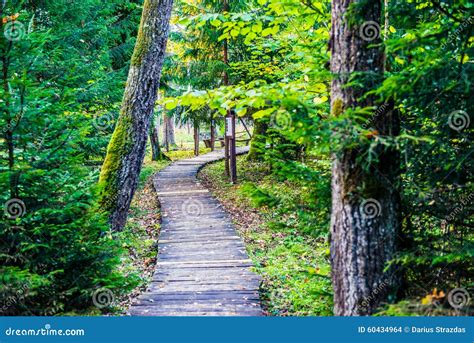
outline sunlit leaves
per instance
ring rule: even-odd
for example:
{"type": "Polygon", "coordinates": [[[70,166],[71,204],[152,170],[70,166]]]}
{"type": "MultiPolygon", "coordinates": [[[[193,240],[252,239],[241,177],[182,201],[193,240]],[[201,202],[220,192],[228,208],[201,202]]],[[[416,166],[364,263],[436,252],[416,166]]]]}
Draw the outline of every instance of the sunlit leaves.
{"type": "Polygon", "coordinates": [[[276,109],[275,107],[270,107],[270,108],[263,110],[258,111],[253,114],[253,118],[257,120],[260,119],[270,116],[276,109]]]}

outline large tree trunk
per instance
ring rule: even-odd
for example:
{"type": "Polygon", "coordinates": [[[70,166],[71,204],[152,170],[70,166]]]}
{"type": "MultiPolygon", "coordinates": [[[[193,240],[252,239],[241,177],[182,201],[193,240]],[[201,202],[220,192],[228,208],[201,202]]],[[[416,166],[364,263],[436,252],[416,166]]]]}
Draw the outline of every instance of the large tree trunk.
{"type": "Polygon", "coordinates": [[[247,159],[249,161],[256,161],[261,160],[264,153],[266,142],[266,134],[268,127],[268,123],[262,120],[254,120],[254,129],[250,145],[249,154],[248,152],[247,159]]]}
{"type": "MultiPolygon", "coordinates": [[[[347,148],[337,153],[333,164],[332,189],[331,249],[332,278],[334,290],[334,311],[336,315],[369,315],[384,300],[394,280],[392,270],[384,271],[387,261],[393,258],[395,250],[395,239],[400,223],[400,205],[398,189],[399,161],[397,152],[379,149],[379,162],[371,164],[368,169],[362,167],[359,157],[368,146],[361,143],[358,147],[347,148]]],[[[360,24],[370,25],[381,21],[381,1],[369,1],[354,15],[349,18],[348,7],[358,0],[334,0],[332,4],[331,57],[331,70],[334,74],[331,91],[331,113],[336,117],[348,109],[357,107],[376,106],[373,96],[362,98],[364,93],[377,87],[383,77],[383,53],[380,46],[368,46],[380,43],[380,38],[366,39],[371,31],[364,30],[364,26],[348,22],[356,17],[360,24]],[[346,86],[350,78],[355,72],[364,74],[362,87],[346,86]]],[[[394,136],[399,134],[399,122],[396,111],[391,110],[391,106],[385,106],[389,110],[375,114],[372,122],[374,133],[385,136],[394,136]]]]}
{"type": "Polygon", "coordinates": [[[131,200],[136,189],[141,168],[145,153],[148,131],[156,100],[169,30],[169,23],[173,0],[145,0],[136,44],[130,67],[127,83],[117,124],[108,147],[107,154],[101,172],[100,178],[101,192],[100,203],[103,209],[109,212],[111,227],[115,230],[120,230],[124,227],[131,200]]]}
{"type": "Polygon", "coordinates": [[[174,129],[174,121],[173,116],[169,116],[165,114],[163,120],[163,146],[165,146],[168,152],[170,147],[172,148],[176,145],[174,129]]]}

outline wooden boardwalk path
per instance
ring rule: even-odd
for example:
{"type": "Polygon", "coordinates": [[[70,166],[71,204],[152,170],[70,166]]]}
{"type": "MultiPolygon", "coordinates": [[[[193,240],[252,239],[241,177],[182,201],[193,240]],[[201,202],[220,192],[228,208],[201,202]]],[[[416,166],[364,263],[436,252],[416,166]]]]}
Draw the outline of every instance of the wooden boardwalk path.
{"type": "MultiPolygon", "coordinates": [[[[129,310],[130,315],[151,316],[255,316],[261,315],[261,310],[258,291],[260,278],[250,270],[252,263],[245,251],[245,246],[233,227],[230,217],[208,190],[201,185],[197,179],[198,170],[207,163],[223,158],[223,151],[217,151],[194,158],[175,162],[157,174],[154,179],[155,190],[157,190],[162,212],[162,226],[159,238],[158,260],[152,282],[147,291],[141,295],[129,310]]],[[[249,148],[238,148],[238,153],[246,153],[249,148]]]]}

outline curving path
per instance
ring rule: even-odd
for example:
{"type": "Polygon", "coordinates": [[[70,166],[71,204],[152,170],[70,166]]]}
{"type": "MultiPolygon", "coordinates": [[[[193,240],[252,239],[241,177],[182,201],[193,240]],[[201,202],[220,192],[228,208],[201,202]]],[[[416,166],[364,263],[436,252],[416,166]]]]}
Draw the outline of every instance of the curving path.
{"type": "MultiPolygon", "coordinates": [[[[197,172],[206,164],[223,158],[223,151],[217,151],[194,158],[177,161],[155,175],[154,184],[161,204],[162,222],[158,245],[158,260],[152,282],[147,291],[141,295],[129,310],[130,315],[149,316],[254,316],[262,315],[258,292],[260,278],[250,270],[252,263],[245,251],[245,246],[233,227],[230,217],[208,190],[201,185],[197,179],[197,172]]],[[[242,154],[248,152],[248,147],[238,149],[238,153],[242,154]]]]}

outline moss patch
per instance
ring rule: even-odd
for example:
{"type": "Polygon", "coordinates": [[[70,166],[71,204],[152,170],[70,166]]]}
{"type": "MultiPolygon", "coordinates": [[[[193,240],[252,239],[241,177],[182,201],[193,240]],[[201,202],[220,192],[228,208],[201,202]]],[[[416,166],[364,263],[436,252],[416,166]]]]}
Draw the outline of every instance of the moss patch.
{"type": "Polygon", "coordinates": [[[152,10],[155,10],[156,5],[157,1],[145,0],[143,7],[142,17],[140,25],[136,43],[131,61],[131,66],[140,66],[142,63],[144,58],[150,49],[151,45],[151,32],[146,31],[154,28],[146,27],[145,25],[150,19],[152,10]]]}
{"type": "Polygon", "coordinates": [[[132,130],[132,123],[130,118],[121,116],[114,131],[108,146],[106,158],[102,167],[99,181],[100,195],[100,199],[99,201],[103,210],[110,211],[118,194],[117,181],[117,176],[121,167],[121,164],[124,156],[129,153],[131,139],[130,135],[132,130]]]}
{"type": "Polygon", "coordinates": [[[343,112],[343,103],[342,99],[338,98],[334,100],[334,102],[331,111],[332,116],[336,117],[340,116],[343,112]]]}

